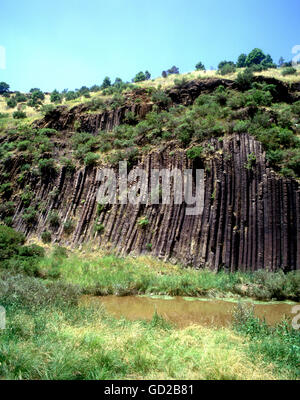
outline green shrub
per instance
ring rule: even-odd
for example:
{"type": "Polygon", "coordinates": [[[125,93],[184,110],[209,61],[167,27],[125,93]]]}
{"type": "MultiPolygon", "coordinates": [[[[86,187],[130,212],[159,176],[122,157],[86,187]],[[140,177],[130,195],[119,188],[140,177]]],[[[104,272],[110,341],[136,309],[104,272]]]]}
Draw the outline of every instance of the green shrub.
{"type": "Polygon", "coordinates": [[[272,105],[273,97],[270,91],[261,90],[256,88],[254,88],[246,92],[246,105],[249,106],[268,106],[272,105]]]}
{"type": "Polygon", "coordinates": [[[50,100],[53,103],[60,103],[62,100],[62,95],[60,95],[58,91],[56,89],[51,93],[50,100]]]}
{"type": "Polygon", "coordinates": [[[36,222],[37,218],[37,212],[34,208],[34,207],[29,206],[31,207],[26,208],[24,211],[22,218],[25,222],[28,225],[32,225],[36,222]]]}
{"type": "Polygon", "coordinates": [[[41,112],[43,116],[47,116],[48,115],[54,110],[55,110],[56,107],[52,104],[45,104],[40,107],[40,112],[41,112]]]}
{"type": "Polygon", "coordinates": [[[239,89],[244,91],[250,89],[251,86],[253,82],[254,78],[253,72],[247,68],[246,68],[244,72],[240,72],[237,77],[235,81],[239,89]]]}
{"type": "Polygon", "coordinates": [[[94,228],[93,226],[94,233],[102,233],[104,231],[105,227],[104,225],[97,220],[96,221],[94,224],[94,228]]]}
{"type": "Polygon", "coordinates": [[[13,188],[12,183],[8,182],[9,183],[5,183],[1,185],[0,186],[0,195],[5,198],[7,199],[10,198],[13,192],[13,188]]]}
{"type": "Polygon", "coordinates": [[[31,144],[31,141],[27,140],[23,140],[18,143],[17,147],[19,151],[24,151],[30,148],[31,144]]]}
{"type": "Polygon", "coordinates": [[[257,65],[262,63],[262,62],[266,57],[266,56],[261,49],[257,48],[254,48],[248,55],[245,62],[245,65],[249,67],[256,64],[257,65]]]}
{"type": "Polygon", "coordinates": [[[296,176],[295,172],[291,169],[287,167],[282,167],[280,171],[281,174],[286,177],[291,178],[296,178],[296,176]]]}
{"type": "Polygon", "coordinates": [[[15,108],[17,106],[17,102],[16,102],[15,98],[12,97],[12,98],[7,99],[7,103],[6,101],[8,107],[11,108],[15,108]]]}
{"type": "Polygon", "coordinates": [[[0,205],[0,218],[10,217],[14,215],[15,209],[15,203],[11,201],[7,201],[9,202],[5,202],[1,204],[0,205]]]}
{"type": "Polygon", "coordinates": [[[41,159],[38,161],[38,165],[40,173],[43,175],[54,174],[56,171],[55,164],[55,160],[51,158],[49,159],[41,159]]]}
{"type": "Polygon", "coordinates": [[[187,83],[188,82],[187,78],[183,77],[181,78],[175,78],[174,81],[174,85],[180,88],[184,87],[187,83]]]}
{"type": "Polygon", "coordinates": [[[106,108],[106,106],[103,100],[102,99],[94,98],[88,103],[88,105],[90,110],[93,111],[102,110],[103,112],[106,108]]]}
{"type": "Polygon", "coordinates": [[[103,204],[98,203],[97,206],[97,214],[99,217],[102,211],[103,213],[104,208],[105,210],[105,205],[103,204]]]}
{"type": "MultiPolygon", "coordinates": [[[[43,128],[38,130],[37,134],[41,136],[45,136],[49,137],[53,136],[57,134],[57,131],[55,129],[47,128],[43,128]]],[[[46,140],[47,144],[49,141],[50,140],[46,140]]]]}
{"type": "Polygon", "coordinates": [[[111,108],[114,110],[115,110],[120,107],[122,107],[125,103],[126,100],[125,97],[118,93],[114,95],[110,103],[111,108]]]}
{"type": "Polygon", "coordinates": [[[228,63],[224,65],[219,71],[219,72],[221,75],[225,75],[233,73],[237,70],[236,69],[235,65],[233,65],[228,63]]]}
{"type": "Polygon", "coordinates": [[[284,69],[283,69],[281,73],[284,76],[290,75],[294,75],[298,72],[297,71],[294,67],[288,67],[284,69]]]}
{"type": "Polygon", "coordinates": [[[190,160],[191,159],[201,158],[203,154],[203,147],[201,146],[195,146],[190,149],[187,150],[187,156],[190,160]]]}
{"type": "Polygon", "coordinates": [[[69,219],[70,220],[68,220],[64,223],[63,228],[64,232],[69,235],[70,234],[72,233],[74,229],[74,225],[73,221],[69,219]]]}
{"type": "Polygon", "coordinates": [[[25,236],[22,234],[17,232],[13,229],[4,225],[0,225],[0,265],[3,260],[6,260],[12,257],[18,253],[18,250],[20,246],[24,244],[25,240],[25,236]]]}
{"type": "Polygon", "coordinates": [[[27,100],[27,99],[26,95],[21,93],[17,91],[15,94],[15,101],[16,99],[17,103],[26,102],[27,100]]]}
{"type": "Polygon", "coordinates": [[[144,74],[144,72],[140,71],[140,72],[136,74],[137,75],[133,78],[133,82],[140,82],[150,79],[151,76],[147,70],[144,74]]]}
{"type": "Polygon", "coordinates": [[[111,81],[109,77],[105,77],[101,86],[101,88],[102,90],[107,88],[111,86],[111,81]]]}
{"type": "Polygon", "coordinates": [[[13,114],[13,118],[16,119],[22,119],[26,118],[26,113],[22,111],[15,111],[13,114]]]}
{"type": "Polygon", "coordinates": [[[26,208],[27,207],[30,205],[30,204],[34,196],[34,193],[32,192],[28,189],[26,189],[25,192],[23,192],[20,196],[20,197],[22,201],[26,208]]]}
{"type": "Polygon", "coordinates": [[[50,243],[51,241],[51,233],[49,231],[46,231],[42,232],[41,236],[42,242],[46,244],[46,243],[50,243]]]}
{"type": "Polygon", "coordinates": [[[70,174],[73,173],[76,169],[76,167],[72,159],[70,159],[65,157],[64,156],[61,160],[62,165],[66,168],[66,172],[70,174]]]}
{"type": "Polygon", "coordinates": [[[138,226],[142,228],[144,228],[149,225],[150,222],[148,218],[149,217],[143,216],[139,218],[137,222],[138,226]]]}
{"type": "Polygon", "coordinates": [[[233,131],[237,133],[247,133],[250,125],[251,124],[250,121],[246,120],[239,120],[241,121],[237,121],[234,125],[233,131]]]}
{"type": "Polygon", "coordinates": [[[245,168],[249,170],[253,169],[254,165],[255,167],[256,161],[256,157],[254,153],[250,153],[247,157],[247,163],[245,164],[245,168]]]}
{"type": "Polygon", "coordinates": [[[157,90],[152,94],[151,99],[153,102],[162,107],[166,107],[170,105],[171,101],[170,97],[162,90],[157,90]]]}
{"type": "Polygon", "coordinates": [[[84,158],[84,164],[88,167],[90,167],[96,165],[96,164],[99,159],[99,155],[95,154],[91,152],[88,152],[84,158]]]}
{"type": "Polygon", "coordinates": [[[55,228],[59,226],[60,224],[60,218],[57,211],[51,211],[48,216],[48,219],[47,219],[51,227],[55,228]]]}

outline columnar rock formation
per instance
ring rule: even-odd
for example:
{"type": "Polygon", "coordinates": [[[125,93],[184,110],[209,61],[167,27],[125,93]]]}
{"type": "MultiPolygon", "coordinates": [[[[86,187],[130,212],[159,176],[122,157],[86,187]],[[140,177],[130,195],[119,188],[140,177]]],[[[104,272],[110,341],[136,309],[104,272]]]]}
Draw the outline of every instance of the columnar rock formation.
{"type": "MultiPolygon", "coordinates": [[[[98,215],[96,197],[100,184],[97,180],[97,168],[83,168],[72,173],[63,167],[55,177],[39,178],[33,175],[28,183],[35,195],[33,204],[40,204],[38,220],[29,227],[22,218],[24,204],[19,199],[13,221],[14,227],[30,236],[39,235],[45,230],[52,230],[52,236],[57,242],[76,245],[93,239],[101,246],[114,246],[121,254],[146,252],[159,257],[176,261],[196,267],[207,266],[214,270],[224,267],[232,271],[239,270],[249,271],[264,268],[270,270],[281,268],[288,270],[300,269],[300,191],[296,180],[280,177],[268,167],[261,144],[245,133],[226,137],[221,141],[216,138],[209,139],[207,146],[210,150],[202,159],[188,160],[185,150],[174,150],[171,143],[159,151],[155,150],[140,159],[138,166],[149,172],[151,168],[205,169],[205,196],[203,214],[196,216],[186,215],[186,203],[166,205],[105,205],[98,215]],[[49,228],[48,216],[54,209],[59,213],[60,225],[56,228],[49,228]],[[73,220],[74,230],[69,236],[64,232],[63,223],[73,220]],[[147,217],[150,223],[142,228],[137,222],[140,216],[147,217]],[[102,233],[94,233],[94,227],[96,219],[104,228],[102,233]],[[250,153],[254,162],[249,166],[250,153]]],[[[81,130],[96,133],[103,129],[109,130],[121,123],[127,110],[143,118],[153,105],[145,103],[131,106],[127,105],[114,111],[88,115],[83,105],[70,111],[62,107],[54,111],[38,123],[38,127],[49,127],[61,130],[73,130],[75,121],[79,121],[81,130]]],[[[205,85],[203,81],[189,83],[185,88],[169,90],[169,95],[174,103],[191,104],[200,93],[213,90],[220,84],[232,87],[233,83],[225,80],[211,80],[205,85]]],[[[278,95],[288,100],[290,93],[283,84],[278,90],[278,95]]],[[[12,180],[17,166],[23,161],[17,158],[10,171],[12,180]]]]}
{"type": "Polygon", "coordinates": [[[178,205],[105,205],[98,218],[96,196],[100,184],[97,180],[97,168],[84,168],[70,175],[63,167],[57,179],[44,181],[32,179],[31,188],[35,194],[35,202],[43,203],[43,210],[40,214],[37,223],[29,228],[22,219],[23,207],[21,200],[17,206],[14,218],[14,226],[29,236],[39,234],[48,228],[48,215],[53,210],[58,210],[61,222],[60,226],[52,231],[57,241],[64,243],[80,244],[94,237],[100,245],[111,244],[123,254],[133,252],[138,253],[147,252],[163,258],[169,258],[197,267],[205,265],[216,270],[223,265],[231,270],[254,270],[262,268],[273,270],[282,267],[286,269],[300,269],[300,192],[296,181],[278,176],[266,167],[265,157],[260,144],[246,133],[222,140],[210,139],[212,154],[204,160],[188,160],[184,151],[180,149],[170,156],[170,147],[159,153],[155,151],[143,158],[139,165],[148,171],[152,168],[178,168],[182,170],[186,168],[205,168],[205,197],[203,213],[198,216],[186,215],[186,204],[178,205]],[[63,222],[71,219],[75,222],[74,232],[68,236],[64,233],[63,222]],[[94,233],[94,224],[97,218],[99,223],[103,224],[105,230],[100,234],[94,233]],[[142,228],[137,222],[140,216],[148,217],[149,224],[142,228]],[[249,153],[255,154],[256,162],[251,168],[247,167],[249,153]]]}

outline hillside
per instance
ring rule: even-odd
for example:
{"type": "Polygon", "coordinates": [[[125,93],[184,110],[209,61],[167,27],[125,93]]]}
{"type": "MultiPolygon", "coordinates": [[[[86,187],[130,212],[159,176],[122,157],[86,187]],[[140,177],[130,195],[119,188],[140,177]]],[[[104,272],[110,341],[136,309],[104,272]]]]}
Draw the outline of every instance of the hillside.
{"type": "MultiPolygon", "coordinates": [[[[195,72],[185,76],[172,76],[142,83],[120,90],[112,89],[93,93],[85,97],[44,109],[44,117],[37,111],[18,121],[9,115],[1,118],[1,166],[0,189],[2,201],[0,213],[3,222],[32,237],[74,246],[92,240],[99,246],[117,248],[120,253],[146,253],[197,267],[207,266],[215,271],[224,266],[232,271],[238,270],[275,269],[294,270],[300,267],[300,201],[298,181],[300,174],[299,120],[300,112],[300,76],[273,78],[279,71],[269,70],[255,75],[244,73],[223,78],[210,71],[205,73],[195,72]],[[205,197],[203,214],[196,216],[186,215],[187,204],[165,206],[149,205],[114,205],[98,206],[96,200],[99,183],[96,178],[98,168],[105,166],[116,168],[121,160],[127,160],[131,168],[141,166],[147,170],[151,167],[205,169],[205,197]]],[[[50,101],[46,95],[45,104],[50,101]]]]}

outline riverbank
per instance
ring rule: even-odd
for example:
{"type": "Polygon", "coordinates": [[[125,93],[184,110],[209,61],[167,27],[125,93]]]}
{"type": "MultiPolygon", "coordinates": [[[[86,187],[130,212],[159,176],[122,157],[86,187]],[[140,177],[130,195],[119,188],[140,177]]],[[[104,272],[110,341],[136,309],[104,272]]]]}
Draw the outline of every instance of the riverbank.
{"type": "Polygon", "coordinates": [[[8,276],[0,283],[0,302],[6,309],[6,329],[0,332],[0,379],[297,379],[299,375],[298,367],[300,357],[299,332],[292,329],[291,324],[284,322],[274,327],[269,327],[258,319],[246,308],[238,308],[235,313],[234,325],[229,328],[210,328],[194,325],[179,330],[156,313],[150,321],[132,321],[113,318],[98,304],[79,304],[80,292],[76,286],[68,285],[59,281],[47,282],[39,278],[20,276],[8,276]]]}
{"type": "Polygon", "coordinates": [[[256,288],[255,296],[270,299],[296,299],[299,292],[299,275],[261,272],[250,274],[220,272],[216,274],[208,270],[198,270],[186,269],[145,256],[123,258],[98,252],[94,249],[71,251],[59,247],[43,249],[36,244],[24,245],[24,237],[7,227],[0,227],[0,304],[6,311],[6,327],[0,330],[0,379],[295,379],[299,378],[300,348],[300,332],[292,328],[291,321],[284,321],[271,327],[259,319],[245,305],[236,307],[231,325],[225,327],[196,324],[179,328],[154,311],[150,320],[132,320],[114,317],[104,309],[102,304],[90,302],[83,304],[82,299],[83,294],[128,296],[132,294],[187,296],[190,302],[193,296],[211,298],[226,296],[226,300],[236,301],[245,298],[248,291],[241,288],[256,288]]]}
{"type": "Polygon", "coordinates": [[[42,259],[39,265],[39,274],[44,277],[59,276],[62,281],[73,284],[78,285],[84,294],[100,296],[111,295],[124,296],[141,294],[220,298],[226,297],[238,299],[248,297],[263,301],[277,300],[281,301],[285,300],[300,301],[300,272],[290,272],[285,274],[281,271],[274,273],[263,270],[250,273],[236,272],[231,274],[224,270],[216,273],[208,269],[196,270],[192,268],[185,268],[147,256],[129,257],[120,257],[88,248],[83,251],[75,251],[63,253],[59,258],[55,252],[48,252],[48,256],[42,259]]]}

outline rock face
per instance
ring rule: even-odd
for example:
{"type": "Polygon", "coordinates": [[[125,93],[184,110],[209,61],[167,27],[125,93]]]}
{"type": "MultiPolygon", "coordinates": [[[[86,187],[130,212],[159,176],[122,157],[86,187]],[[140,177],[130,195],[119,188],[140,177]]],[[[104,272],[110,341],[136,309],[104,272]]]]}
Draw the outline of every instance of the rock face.
{"type": "MultiPolygon", "coordinates": [[[[203,159],[188,160],[185,150],[174,150],[170,144],[159,151],[153,151],[141,159],[138,166],[148,171],[153,168],[184,169],[205,169],[205,193],[203,214],[196,216],[186,215],[186,203],[178,205],[152,205],[148,204],[130,205],[108,205],[97,211],[96,197],[100,184],[97,180],[97,169],[89,167],[70,173],[63,167],[55,177],[48,176],[43,179],[31,175],[28,183],[35,195],[32,206],[39,204],[39,214],[34,224],[28,225],[23,221],[24,204],[19,199],[13,219],[14,227],[30,236],[39,235],[46,230],[51,231],[53,239],[57,242],[77,245],[92,239],[101,246],[114,246],[121,254],[136,253],[147,253],[196,267],[207,266],[214,270],[224,267],[232,271],[238,270],[247,271],[262,269],[275,270],[279,268],[286,270],[300,269],[300,193],[297,181],[279,176],[269,169],[260,143],[246,133],[228,137],[221,141],[215,138],[209,140],[208,146],[212,151],[203,159]],[[49,227],[49,215],[55,209],[60,219],[59,226],[49,227]],[[71,220],[74,227],[73,232],[66,234],[63,224],[71,220]],[[149,223],[142,228],[138,222],[140,217],[147,217],[149,223]],[[95,221],[104,228],[102,232],[94,233],[95,221]],[[253,162],[249,165],[249,154],[253,162]]],[[[64,106],[54,110],[37,123],[37,127],[46,127],[67,131],[73,130],[75,121],[79,121],[80,130],[96,133],[100,130],[109,130],[123,121],[126,112],[130,111],[142,118],[152,107],[151,102],[124,106],[114,111],[109,111],[99,114],[86,114],[87,108],[83,105],[75,107],[69,112],[64,106]]],[[[227,87],[233,87],[235,83],[225,80],[190,81],[184,87],[171,89],[168,93],[173,103],[189,105],[202,93],[212,91],[221,84],[227,87]]],[[[277,87],[279,96],[289,101],[291,95],[285,85],[281,84],[277,87]]],[[[12,180],[14,172],[22,161],[17,159],[10,169],[12,180]]]]}
{"type": "Polygon", "coordinates": [[[152,152],[138,164],[149,172],[149,168],[178,168],[182,170],[186,168],[196,169],[205,167],[205,197],[203,213],[198,216],[186,215],[186,204],[176,205],[106,205],[97,217],[96,195],[100,184],[97,180],[97,170],[93,168],[85,168],[71,175],[63,168],[55,179],[48,178],[45,182],[32,179],[31,186],[36,196],[35,201],[43,204],[43,211],[39,215],[37,222],[31,227],[25,224],[22,218],[23,208],[22,201],[18,204],[14,218],[14,227],[30,236],[40,234],[45,230],[52,230],[52,237],[62,243],[80,244],[94,238],[99,245],[113,245],[121,254],[146,252],[162,258],[167,258],[198,267],[206,265],[215,270],[224,265],[232,271],[239,270],[247,271],[263,268],[274,270],[280,268],[296,270],[300,268],[300,193],[297,181],[279,177],[266,166],[265,156],[260,144],[247,134],[241,134],[221,141],[210,139],[212,155],[204,160],[188,160],[184,151],[180,149],[171,156],[168,148],[160,152],[152,152]],[[56,228],[49,228],[48,217],[52,210],[57,210],[60,218],[60,226],[56,228]],[[64,234],[63,223],[71,219],[74,224],[74,231],[69,235],[64,234]],[[103,233],[94,233],[94,225],[97,218],[104,228],[103,233]],[[142,228],[137,222],[140,216],[148,217],[149,224],[142,228]],[[251,168],[247,167],[249,153],[255,155],[256,161],[251,168]]]}

